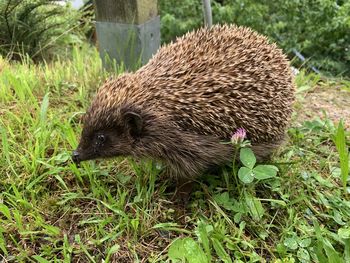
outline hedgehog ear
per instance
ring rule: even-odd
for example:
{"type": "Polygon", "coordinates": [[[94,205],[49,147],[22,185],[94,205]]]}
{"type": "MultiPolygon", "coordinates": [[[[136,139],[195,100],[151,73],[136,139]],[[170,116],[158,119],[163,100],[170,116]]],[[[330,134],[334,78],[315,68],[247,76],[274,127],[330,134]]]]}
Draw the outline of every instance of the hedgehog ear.
{"type": "Polygon", "coordinates": [[[129,129],[131,137],[139,137],[141,134],[143,126],[143,122],[142,117],[138,114],[134,112],[129,111],[124,114],[124,118],[127,125],[129,129]]]}

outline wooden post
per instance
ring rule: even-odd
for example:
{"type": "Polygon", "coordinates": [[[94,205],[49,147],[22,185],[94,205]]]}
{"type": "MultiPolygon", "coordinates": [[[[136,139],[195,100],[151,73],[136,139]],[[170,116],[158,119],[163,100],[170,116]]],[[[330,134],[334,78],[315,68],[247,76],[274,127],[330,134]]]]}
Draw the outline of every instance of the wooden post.
{"type": "Polygon", "coordinates": [[[96,30],[99,48],[104,67],[109,68],[111,60],[115,59],[118,64],[123,63],[127,70],[134,70],[147,62],[160,46],[160,19],[157,13],[157,0],[95,0],[96,26],[96,30]]]}
{"type": "Polygon", "coordinates": [[[205,26],[210,27],[212,26],[212,13],[210,0],[203,0],[203,8],[204,20],[205,26]]]}

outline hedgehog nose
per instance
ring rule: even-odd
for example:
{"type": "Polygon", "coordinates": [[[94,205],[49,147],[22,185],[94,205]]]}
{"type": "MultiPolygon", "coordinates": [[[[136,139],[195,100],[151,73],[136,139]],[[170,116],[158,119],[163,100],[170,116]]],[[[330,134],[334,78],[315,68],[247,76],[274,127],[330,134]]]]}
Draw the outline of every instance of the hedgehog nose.
{"type": "Polygon", "coordinates": [[[72,155],[72,159],[74,163],[79,164],[80,162],[80,158],[79,153],[76,149],[75,151],[73,151],[72,155]]]}

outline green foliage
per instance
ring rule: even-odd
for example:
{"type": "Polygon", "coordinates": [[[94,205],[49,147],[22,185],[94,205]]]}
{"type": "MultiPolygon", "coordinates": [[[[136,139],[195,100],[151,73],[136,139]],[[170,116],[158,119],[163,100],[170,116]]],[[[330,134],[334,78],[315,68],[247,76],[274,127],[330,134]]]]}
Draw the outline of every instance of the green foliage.
{"type": "Polygon", "coordinates": [[[18,60],[27,55],[35,61],[46,59],[63,52],[69,44],[81,43],[84,29],[78,28],[80,19],[83,13],[73,10],[69,5],[65,6],[58,4],[56,0],[5,0],[0,2],[0,55],[12,59],[18,60]]]}
{"type": "Polygon", "coordinates": [[[159,10],[161,17],[161,33],[162,41],[169,42],[175,38],[175,37],[180,36],[193,29],[201,26],[203,18],[202,14],[202,10],[201,1],[186,0],[179,2],[173,2],[164,0],[160,0],[158,5],[160,5],[159,10]]]}
{"type": "MultiPolygon", "coordinates": [[[[299,65],[306,63],[317,67],[325,72],[330,72],[335,75],[342,74],[350,76],[350,2],[346,1],[325,0],[313,1],[298,1],[292,0],[284,1],[280,0],[276,1],[246,0],[230,1],[212,1],[213,19],[213,23],[234,23],[240,25],[248,26],[259,32],[268,36],[280,46],[292,57],[294,56],[293,49],[299,50],[309,61],[304,62],[299,60],[294,61],[299,65]]],[[[203,17],[201,9],[201,1],[197,0],[187,0],[175,2],[171,2],[164,0],[160,0],[160,6],[162,29],[162,38],[166,43],[175,37],[183,34],[188,31],[203,25],[203,17]]]]}
{"type": "Polygon", "coordinates": [[[259,165],[255,166],[256,162],[256,158],[253,152],[250,148],[242,148],[240,151],[240,159],[243,165],[238,171],[238,176],[241,181],[246,184],[252,183],[255,177],[258,180],[262,180],[276,177],[278,170],[279,169],[275,166],[271,165],[259,165]]]}
{"type": "Polygon", "coordinates": [[[175,262],[183,262],[185,261],[191,263],[205,263],[209,262],[204,252],[197,243],[193,239],[188,237],[189,238],[179,239],[175,240],[172,244],[169,249],[169,258],[175,262]]]}
{"type": "MultiPolygon", "coordinates": [[[[246,184],[233,174],[238,172],[240,167],[224,169],[222,174],[209,173],[200,178],[192,191],[190,201],[186,208],[170,201],[173,194],[171,181],[167,181],[158,165],[148,160],[142,161],[125,158],[84,162],[78,167],[70,161],[71,150],[76,147],[81,128],[81,117],[97,88],[108,75],[102,68],[98,51],[84,45],[80,48],[75,48],[64,58],[59,58],[49,63],[34,64],[28,61],[21,64],[0,58],[0,253],[4,261],[17,262],[168,262],[181,260],[207,262],[263,262],[267,259],[275,263],[289,262],[349,262],[350,240],[349,236],[350,198],[343,192],[339,161],[339,155],[333,142],[337,127],[327,118],[298,123],[289,130],[290,142],[272,164],[279,169],[260,168],[251,152],[245,148],[238,152],[244,167],[254,174],[253,182],[246,184]]],[[[305,91],[312,89],[319,79],[313,75],[299,74],[297,81],[301,97],[305,91]]],[[[348,88],[350,83],[343,80],[333,80],[322,83],[331,89],[345,83],[348,88]]],[[[345,131],[345,140],[348,147],[349,132],[345,131]]]]}
{"type": "Polygon", "coordinates": [[[341,177],[344,189],[346,190],[347,180],[349,176],[350,157],[349,159],[350,154],[346,143],[346,137],[345,132],[342,121],[341,121],[338,126],[336,134],[333,137],[334,142],[336,146],[337,150],[339,154],[340,164],[341,173],[341,177]]]}
{"type": "Polygon", "coordinates": [[[225,241],[224,237],[219,234],[213,227],[212,225],[207,223],[203,221],[198,221],[195,230],[199,243],[193,239],[189,237],[175,240],[171,245],[168,252],[169,258],[174,262],[202,263],[212,262],[212,258],[211,251],[215,252],[221,261],[227,263],[233,263],[223,244],[225,241]]]}

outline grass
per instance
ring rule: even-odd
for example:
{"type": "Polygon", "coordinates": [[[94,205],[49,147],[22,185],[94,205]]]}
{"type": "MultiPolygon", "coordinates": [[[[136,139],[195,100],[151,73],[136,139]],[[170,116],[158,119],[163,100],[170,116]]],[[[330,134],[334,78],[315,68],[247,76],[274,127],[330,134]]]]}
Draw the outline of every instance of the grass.
{"type": "MultiPolygon", "coordinates": [[[[29,62],[17,65],[0,58],[0,148],[0,257],[3,262],[172,262],[236,262],[350,262],[350,191],[346,165],[349,143],[349,133],[326,118],[299,123],[297,114],[289,131],[290,141],[281,151],[269,168],[278,169],[277,175],[251,178],[244,182],[235,177],[230,169],[223,170],[222,175],[207,174],[200,178],[191,196],[189,208],[185,211],[170,201],[172,193],[166,190],[172,184],[161,177],[161,171],[157,165],[149,161],[140,161],[124,158],[115,160],[86,162],[79,168],[70,162],[71,150],[75,148],[81,128],[80,118],[88,105],[92,95],[108,74],[103,71],[97,51],[90,48],[75,48],[73,53],[50,64],[33,65],[29,62]]],[[[350,86],[346,80],[325,80],[315,76],[301,73],[296,82],[299,88],[298,97],[303,97],[303,91],[313,89],[317,84],[350,86]]],[[[247,171],[255,170],[252,165],[247,171]]]]}

